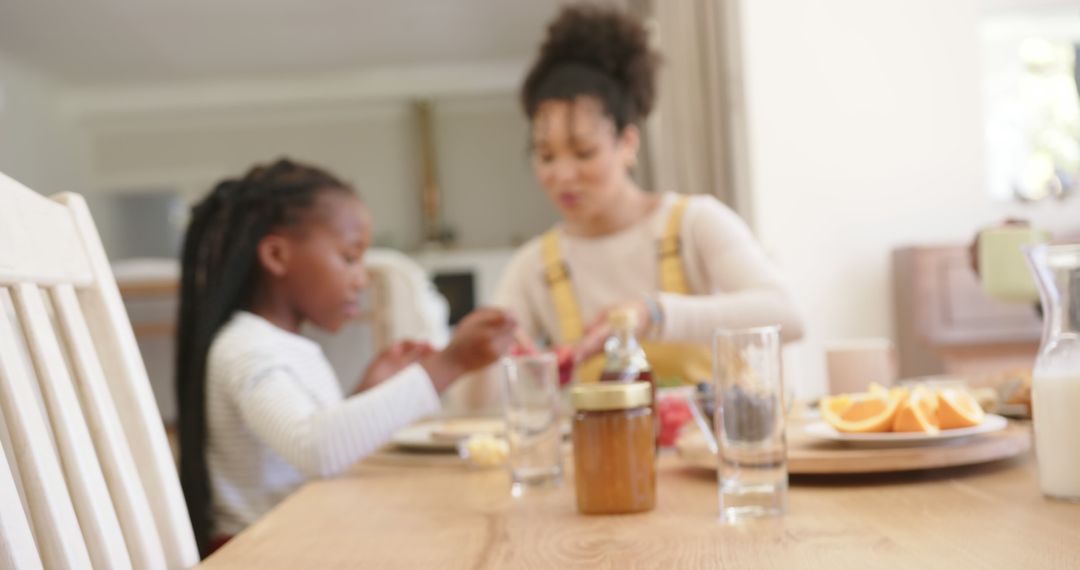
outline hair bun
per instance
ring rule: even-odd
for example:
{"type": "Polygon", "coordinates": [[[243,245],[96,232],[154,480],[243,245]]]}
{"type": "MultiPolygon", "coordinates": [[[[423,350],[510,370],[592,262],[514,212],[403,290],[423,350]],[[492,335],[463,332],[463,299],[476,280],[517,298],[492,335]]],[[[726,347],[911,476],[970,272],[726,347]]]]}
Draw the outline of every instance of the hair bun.
{"type": "Polygon", "coordinates": [[[524,86],[525,93],[534,91],[550,71],[564,64],[581,64],[597,70],[611,78],[631,101],[638,117],[630,117],[630,123],[647,116],[652,109],[655,97],[655,73],[659,63],[659,55],[650,48],[648,32],[639,20],[626,12],[612,7],[593,5],[566,6],[547,28],[547,34],[524,86]]]}

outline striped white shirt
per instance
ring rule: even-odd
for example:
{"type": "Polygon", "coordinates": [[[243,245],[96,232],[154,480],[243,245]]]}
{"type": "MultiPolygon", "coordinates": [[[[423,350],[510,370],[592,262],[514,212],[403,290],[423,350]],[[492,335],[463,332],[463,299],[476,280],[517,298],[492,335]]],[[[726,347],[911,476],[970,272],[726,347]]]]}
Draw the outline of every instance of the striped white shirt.
{"type": "Polygon", "coordinates": [[[215,337],[208,355],[206,399],[208,428],[207,457],[211,486],[215,534],[234,535],[256,520],[308,479],[335,476],[385,443],[394,431],[440,409],[438,395],[424,369],[418,365],[408,367],[389,380],[358,395],[345,398],[332,367],[315,341],[287,331],[252,313],[237,312],[215,337]]]}

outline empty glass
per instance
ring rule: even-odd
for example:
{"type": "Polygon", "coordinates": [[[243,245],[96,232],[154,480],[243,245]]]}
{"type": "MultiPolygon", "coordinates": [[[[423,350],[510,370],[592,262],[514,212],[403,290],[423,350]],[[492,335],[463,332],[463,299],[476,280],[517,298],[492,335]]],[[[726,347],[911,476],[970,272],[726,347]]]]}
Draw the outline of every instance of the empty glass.
{"type": "Polygon", "coordinates": [[[502,364],[505,382],[505,413],[509,446],[509,467],[512,480],[512,493],[518,497],[530,488],[559,483],[562,473],[561,432],[559,418],[560,403],[557,361],[553,354],[546,354],[503,358],[502,364]]]}
{"type": "Polygon", "coordinates": [[[748,518],[779,515],[785,511],[788,480],[786,460],[785,411],[780,346],[779,325],[749,329],[715,331],[713,348],[716,403],[715,427],[717,436],[719,461],[720,512],[723,521],[736,522],[748,518]]]}

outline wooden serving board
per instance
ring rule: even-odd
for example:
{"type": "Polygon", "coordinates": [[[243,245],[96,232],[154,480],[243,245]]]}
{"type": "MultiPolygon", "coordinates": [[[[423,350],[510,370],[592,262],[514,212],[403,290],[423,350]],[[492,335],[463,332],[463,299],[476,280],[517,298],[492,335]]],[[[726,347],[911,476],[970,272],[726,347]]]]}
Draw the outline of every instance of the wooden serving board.
{"type": "MultiPolygon", "coordinates": [[[[935,444],[909,447],[866,448],[813,439],[801,434],[801,426],[794,426],[788,430],[788,471],[792,474],[843,474],[912,471],[971,465],[1014,457],[1027,451],[1031,444],[1030,428],[1010,421],[1010,425],[1003,430],[935,444]]],[[[708,448],[704,435],[698,429],[688,429],[677,443],[676,448],[681,458],[692,466],[715,470],[717,466],[717,458],[708,448]]]]}

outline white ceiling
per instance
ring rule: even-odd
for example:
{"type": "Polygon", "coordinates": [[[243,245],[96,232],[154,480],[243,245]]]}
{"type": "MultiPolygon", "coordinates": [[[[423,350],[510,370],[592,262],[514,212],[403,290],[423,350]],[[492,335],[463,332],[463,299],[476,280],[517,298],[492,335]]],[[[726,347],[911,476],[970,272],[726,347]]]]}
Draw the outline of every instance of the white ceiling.
{"type": "Polygon", "coordinates": [[[535,49],[545,26],[563,0],[0,0],[0,51],[62,81],[82,85],[146,81],[202,79],[243,75],[292,74],[409,65],[424,65],[528,58],[535,49]]]}

